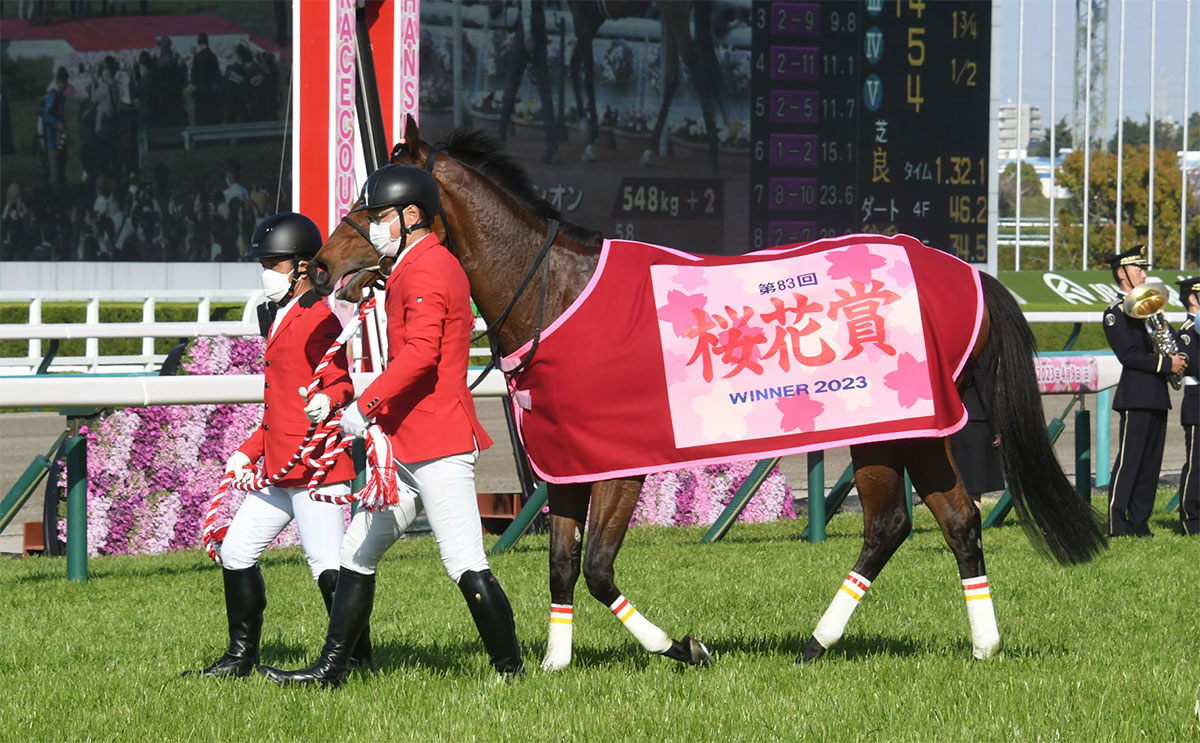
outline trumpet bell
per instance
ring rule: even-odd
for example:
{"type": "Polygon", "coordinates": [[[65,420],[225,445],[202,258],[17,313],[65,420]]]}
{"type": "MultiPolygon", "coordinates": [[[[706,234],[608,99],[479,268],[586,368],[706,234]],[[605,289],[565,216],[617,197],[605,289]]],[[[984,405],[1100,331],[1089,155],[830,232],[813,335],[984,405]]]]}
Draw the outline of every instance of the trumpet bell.
{"type": "Polygon", "coordinates": [[[1169,296],[1165,284],[1158,280],[1150,280],[1131,290],[1122,303],[1122,309],[1127,315],[1139,319],[1146,319],[1161,312],[1168,302],[1169,296]]]}

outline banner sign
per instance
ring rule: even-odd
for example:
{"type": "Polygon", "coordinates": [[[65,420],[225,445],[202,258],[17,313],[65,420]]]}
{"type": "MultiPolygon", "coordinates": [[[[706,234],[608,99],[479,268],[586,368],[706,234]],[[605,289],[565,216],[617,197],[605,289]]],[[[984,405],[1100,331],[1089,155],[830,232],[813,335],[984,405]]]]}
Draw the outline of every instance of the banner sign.
{"type": "Polygon", "coordinates": [[[653,265],[651,271],[675,445],[680,448],[710,443],[771,437],[782,431],[830,429],[851,413],[862,424],[929,415],[933,410],[918,298],[914,291],[912,272],[903,246],[861,244],[830,252],[742,265],[701,267],[653,265]]]}
{"type": "MultiPolygon", "coordinates": [[[[1096,321],[1100,321],[1100,311],[1119,297],[1117,287],[1110,271],[1000,271],[998,277],[1018,298],[1022,305],[1037,305],[1037,309],[1048,311],[1096,311],[1096,321]]],[[[1186,275],[1177,271],[1165,269],[1152,271],[1152,277],[1161,279],[1167,286],[1169,298],[1167,311],[1174,311],[1182,307],[1174,283],[1186,275]]]]}
{"type": "MultiPolygon", "coordinates": [[[[355,170],[362,157],[356,155],[357,118],[356,107],[356,0],[307,0],[293,3],[296,67],[293,89],[296,110],[293,153],[293,203],[296,210],[311,217],[325,234],[329,234],[357,197],[364,174],[355,170]]],[[[418,114],[420,0],[369,0],[365,6],[383,120],[388,143],[394,144],[399,138],[404,113],[418,114]]]]}
{"type": "Polygon", "coordinates": [[[1040,392],[1044,394],[1081,392],[1091,392],[1100,389],[1100,377],[1096,356],[1035,356],[1035,368],[1040,392]]]}
{"type": "MultiPolygon", "coordinates": [[[[596,273],[578,300],[544,332],[529,364],[509,381],[519,431],[538,476],[550,482],[582,482],[713,462],[757,459],[857,443],[950,434],[967,420],[953,381],[968,358],[983,317],[979,275],[970,265],[907,236],[852,235],[736,256],[698,256],[655,245],[619,240],[605,241],[596,273]]],[[[528,346],[503,360],[502,367],[511,370],[530,351],[528,346]]]]}

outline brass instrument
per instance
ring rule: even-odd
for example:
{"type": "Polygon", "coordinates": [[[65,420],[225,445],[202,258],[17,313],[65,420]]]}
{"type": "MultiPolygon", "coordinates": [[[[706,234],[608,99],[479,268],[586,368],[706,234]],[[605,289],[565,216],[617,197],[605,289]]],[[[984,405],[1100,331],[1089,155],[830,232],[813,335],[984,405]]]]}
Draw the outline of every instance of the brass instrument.
{"type": "MultiPolygon", "coordinates": [[[[1154,347],[1159,354],[1170,358],[1179,352],[1173,333],[1162,311],[1168,302],[1169,296],[1166,286],[1160,279],[1148,279],[1145,283],[1131,290],[1122,302],[1122,309],[1128,316],[1145,321],[1154,347]]],[[[1168,380],[1173,388],[1177,390],[1182,387],[1183,373],[1169,375],[1168,380]]]]}

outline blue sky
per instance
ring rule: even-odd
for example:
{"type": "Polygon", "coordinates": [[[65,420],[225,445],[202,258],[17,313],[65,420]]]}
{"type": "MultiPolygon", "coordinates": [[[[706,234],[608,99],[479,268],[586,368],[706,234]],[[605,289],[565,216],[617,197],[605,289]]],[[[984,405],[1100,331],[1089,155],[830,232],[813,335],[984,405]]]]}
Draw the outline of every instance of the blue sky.
{"type": "MultiPolygon", "coordinates": [[[[1044,126],[1048,126],[1051,92],[1051,32],[1052,4],[1057,6],[1057,42],[1054,87],[1056,118],[1066,117],[1070,124],[1073,104],[1075,0],[1024,0],[1024,58],[1022,102],[1041,107],[1044,126]]],[[[1200,110],[1200,0],[1191,0],[1191,39],[1185,40],[1185,15],[1189,3],[1184,0],[1157,0],[1155,57],[1157,116],[1162,117],[1169,113],[1177,122],[1183,116],[1185,43],[1191,43],[1188,105],[1189,113],[1200,110]]],[[[1150,107],[1150,63],[1152,0],[1125,0],[1125,116],[1143,121],[1150,107]]],[[[1021,6],[1020,0],[996,0],[993,7],[1000,21],[999,37],[1000,41],[999,88],[1001,102],[1017,102],[1018,31],[1021,6]]],[[[1109,137],[1114,131],[1117,117],[1120,35],[1122,0],[1109,0],[1109,90],[1108,105],[1110,124],[1109,137]]]]}

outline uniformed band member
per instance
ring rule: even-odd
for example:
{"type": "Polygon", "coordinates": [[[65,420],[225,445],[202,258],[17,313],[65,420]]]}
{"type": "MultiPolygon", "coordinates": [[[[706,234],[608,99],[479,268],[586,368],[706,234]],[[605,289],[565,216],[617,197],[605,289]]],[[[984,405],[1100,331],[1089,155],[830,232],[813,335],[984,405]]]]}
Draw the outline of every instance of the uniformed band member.
{"type": "Polygon", "coordinates": [[[1188,371],[1183,381],[1184,389],[1180,415],[1180,421],[1183,428],[1186,454],[1180,484],[1181,498],[1179,511],[1182,529],[1185,535],[1200,535],[1200,440],[1197,436],[1197,430],[1200,425],[1200,343],[1200,329],[1196,326],[1200,317],[1200,277],[1190,277],[1177,282],[1181,301],[1185,306],[1188,316],[1178,332],[1181,348],[1188,358],[1188,371]]]}
{"type": "Polygon", "coordinates": [[[1121,310],[1123,295],[1146,282],[1148,265],[1145,245],[1139,245],[1107,259],[1122,296],[1105,310],[1103,320],[1106,337],[1122,367],[1112,406],[1120,415],[1118,453],[1112,470],[1108,505],[1109,535],[1114,536],[1152,536],[1147,522],[1153,510],[1163,452],[1168,411],[1171,407],[1166,378],[1186,367],[1186,359],[1181,353],[1168,357],[1157,352],[1144,320],[1131,317],[1121,310]]]}
{"type": "MultiPolygon", "coordinates": [[[[263,333],[268,337],[265,353],[264,413],[261,424],[229,459],[225,467],[245,483],[251,478],[250,464],[262,458],[268,475],[281,471],[300,445],[312,419],[324,419],[332,406],[340,406],[352,399],[353,387],[344,350],[324,369],[322,389],[307,402],[296,393],[312,381],[314,370],[343,327],[325,300],[312,291],[306,272],[307,262],[325,241],[318,227],[307,216],[282,212],[262,222],[252,237],[252,254],[263,265],[262,284],[267,297],[277,308],[263,333]]],[[[310,499],[306,487],[313,471],[301,465],[264,490],[248,494],[232,521],[221,548],[229,640],[227,652],[198,674],[213,676],[247,676],[259,661],[259,643],[266,601],[265,584],[257,561],[264,550],[294,518],[309,567],[329,610],[338,579],[338,555],[344,531],[343,507],[310,499]]],[[[352,458],[347,453],[337,460],[319,491],[332,496],[348,495],[354,474],[352,458]]],[[[370,642],[365,638],[353,655],[357,664],[369,662],[370,642]]]]}
{"type": "MultiPolygon", "coordinates": [[[[368,176],[359,209],[368,211],[370,237],[383,265],[392,265],[386,283],[388,366],[343,414],[342,429],[361,436],[372,417],[391,441],[402,472],[418,492],[448,574],[462,592],[495,670],[508,677],[524,673],[509,600],[489,568],[484,549],[473,474],[479,450],[493,443],[476,416],[473,399],[466,383],[470,334],[474,325],[468,280],[460,264],[430,230],[432,218],[441,211],[438,185],[426,170],[406,165],[386,165],[368,176]]],[[[416,514],[415,503],[410,499],[386,510],[357,512],[349,528],[341,549],[341,571],[325,643],[314,665],[291,673],[262,665],[259,670],[276,682],[338,686],[344,681],[349,653],[372,610],[377,565],[385,552],[409,526],[416,514]]]]}

